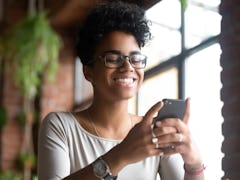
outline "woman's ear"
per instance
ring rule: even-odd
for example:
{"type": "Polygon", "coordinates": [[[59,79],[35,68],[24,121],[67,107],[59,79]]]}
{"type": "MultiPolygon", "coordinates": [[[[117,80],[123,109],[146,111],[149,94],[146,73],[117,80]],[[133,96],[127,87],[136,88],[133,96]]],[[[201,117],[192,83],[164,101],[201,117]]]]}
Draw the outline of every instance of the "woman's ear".
{"type": "Polygon", "coordinates": [[[93,77],[92,68],[86,65],[83,65],[83,73],[85,77],[85,79],[92,83],[93,79],[93,77]]]}

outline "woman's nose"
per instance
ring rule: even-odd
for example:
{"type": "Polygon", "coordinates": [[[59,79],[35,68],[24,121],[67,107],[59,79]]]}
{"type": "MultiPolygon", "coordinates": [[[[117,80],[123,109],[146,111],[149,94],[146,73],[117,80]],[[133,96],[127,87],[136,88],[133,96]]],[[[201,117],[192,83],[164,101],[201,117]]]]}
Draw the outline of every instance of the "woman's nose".
{"type": "Polygon", "coordinates": [[[124,57],[124,61],[122,65],[121,67],[120,65],[120,69],[123,69],[133,71],[134,69],[134,68],[131,64],[129,60],[129,57],[124,57]]]}

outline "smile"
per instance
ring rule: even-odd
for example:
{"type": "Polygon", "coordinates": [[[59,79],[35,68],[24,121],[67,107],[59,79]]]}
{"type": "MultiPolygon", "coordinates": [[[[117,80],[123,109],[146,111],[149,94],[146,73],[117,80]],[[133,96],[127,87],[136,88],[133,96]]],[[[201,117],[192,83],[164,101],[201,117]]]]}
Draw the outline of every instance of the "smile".
{"type": "Polygon", "coordinates": [[[136,79],[132,78],[117,78],[114,80],[118,83],[125,84],[127,85],[128,84],[133,84],[136,79]]]}

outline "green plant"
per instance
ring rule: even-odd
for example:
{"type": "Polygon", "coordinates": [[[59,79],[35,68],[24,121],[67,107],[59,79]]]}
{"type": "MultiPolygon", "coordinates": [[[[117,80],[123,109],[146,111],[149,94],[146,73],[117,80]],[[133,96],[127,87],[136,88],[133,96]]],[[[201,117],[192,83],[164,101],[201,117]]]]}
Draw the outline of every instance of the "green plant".
{"type": "Polygon", "coordinates": [[[180,0],[182,8],[184,9],[182,10],[186,10],[188,4],[188,0],[180,0]]]}
{"type": "Polygon", "coordinates": [[[21,176],[16,173],[12,171],[8,170],[9,171],[1,172],[0,173],[0,180],[21,180],[21,176]]]}
{"type": "Polygon", "coordinates": [[[58,36],[51,28],[48,21],[46,13],[42,12],[32,15],[28,16],[20,21],[13,29],[11,33],[7,36],[9,37],[7,45],[8,47],[8,57],[11,57],[10,67],[14,69],[14,75],[16,83],[21,90],[25,95],[27,97],[31,99],[32,97],[36,96],[38,86],[41,84],[43,76],[50,80],[53,80],[57,71],[58,63],[58,56],[59,50],[61,46],[61,42],[58,36]]]}
{"type": "Polygon", "coordinates": [[[5,107],[4,106],[0,106],[0,129],[2,129],[5,125],[7,121],[7,111],[5,107]]]}
{"type": "MultiPolygon", "coordinates": [[[[61,41],[57,33],[53,31],[49,23],[47,15],[45,11],[36,12],[35,7],[30,7],[30,11],[29,15],[19,21],[7,35],[3,38],[0,37],[0,41],[4,43],[0,47],[0,52],[4,53],[0,59],[4,64],[6,68],[6,74],[11,73],[13,76],[16,84],[23,94],[23,107],[17,117],[24,126],[24,135],[19,157],[19,162],[21,162],[23,170],[23,180],[31,180],[31,171],[36,163],[35,155],[33,150],[32,133],[32,127],[35,119],[36,113],[34,101],[39,92],[40,88],[39,88],[44,79],[51,81],[53,81],[58,69],[58,56],[61,45],[61,41]]],[[[29,6],[36,5],[36,1],[29,0],[29,6]]]]}
{"type": "MultiPolygon", "coordinates": [[[[2,105],[2,107],[0,104],[0,154],[2,154],[2,138],[3,128],[7,122],[7,112],[6,108],[2,105]]],[[[0,170],[2,170],[2,160],[0,155],[0,170]]]]}
{"type": "Polygon", "coordinates": [[[19,161],[21,167],[28,167],[30,169],[35,166],[36,162],[36,158],[34,153],[32,152],[23,152],[22,154],[21,152],[18,158],[18,162],[19,161]]]}

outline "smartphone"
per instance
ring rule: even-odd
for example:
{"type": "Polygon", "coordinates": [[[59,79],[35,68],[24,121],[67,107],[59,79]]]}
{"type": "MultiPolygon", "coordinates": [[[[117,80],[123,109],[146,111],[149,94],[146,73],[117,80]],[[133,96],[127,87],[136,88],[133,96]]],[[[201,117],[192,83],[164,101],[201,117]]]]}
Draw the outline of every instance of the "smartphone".
{"type": "Polygon", "coordinates": [[[177,118],[183,120],[184,114],[185,114],[186,106],[186,101],[181,99],[164,99],[162,100],[164,104],[164,105],[160,111],[159,111],[156,119],[159,120],[161,120],[167,118],[177,118]]]}

